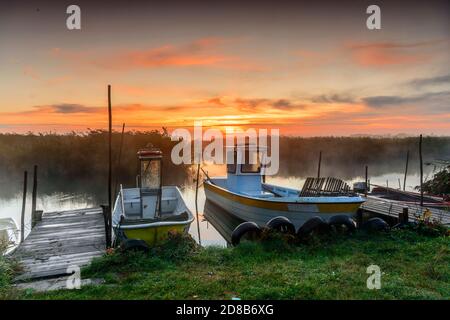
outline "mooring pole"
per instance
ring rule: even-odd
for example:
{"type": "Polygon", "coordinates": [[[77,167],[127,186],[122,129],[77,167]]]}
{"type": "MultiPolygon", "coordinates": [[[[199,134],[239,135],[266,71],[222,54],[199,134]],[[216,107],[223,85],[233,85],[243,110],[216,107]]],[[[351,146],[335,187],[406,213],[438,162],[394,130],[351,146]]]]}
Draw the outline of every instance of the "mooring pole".
{"type": "Polygon", "coordinates": [[[35,218],[36,213],[36,209],[37,191],[37,172],[38,166],[34,164],[33,179],[32,200],[31,214],[32,220],[32,228],[33,228],[36,222],[36,216],[35,218]]]}
{"type": "Polygon", "coordinates": [[[125,123],[123,123],[122,128],[121,135],[121,139],[119,149],[119,153],[117,161],[116,173],[116,177],[114,187],[114,196],[117,196],[118,177],[118,173],[120,169],[121,161],[122,148],[123,148],[124,135],[125,123]]]}
{"type": "Polygon", "coordinates": [[[406,180],[408,171],[409,157],[409,150],[407,150],[406,159],[405,173],[404,176],[403,191],[405,191],[406,185],[406,180]]]}
{"type": "Polygon", "coordinates": [[[319,179],[320,177],[321,163],[322,155],[322,151],[319,152],[318,168],[317,178],[319,179]]]}
{"type": "Polygon", "coordinates": [[[404,207],[403,207],[401,212],[399,212],[398,217],[399,223],[408,223],[409,216],[408,211],[408,207],[406,206],[404,207]]]}
{"type": "Polygon", "coordinates": [[[23,193],[22,209],[21,214],[21,227],[20,232],[21,230],[21,236],[20,241],[23,242],[25,238],[25,209],[26,205],[27,187],[27,171],[24,171],[23,193]]]}
{"type": "Polygon", "coordinates": [[[423,206],[423,167],[422,148],[422,133],[419,138],[419,150],[420,168],[420,191],[421,195],[420,200],[420,205],[423,206]]]}
{"type": "Polygon", "coordinates": [[[368,180],[368,167],[366,164],[365,169],[365,196],[367,197],[368,190],[369,188],[369,184],[370,184],[368,180]]]}
{"type": "Polygon", "coordinates": [[[107,219],[108,223],[106,237],[107,237],[106,242],[108,247],[111,247],[111,243],[112,213],[112,192],[111,188],[112,180],[112,120],[111,97],[111,85],[108,85],[108,120],[109,124],[108,145],[108,160],[109,164],[108,171],[108,215],[107,219]]]}
{"type": "Polygon", "coordinates": [[[199,181],[200,163],[200,161],[197,166],[196,186],[195,197],[196,216],[198,233],[198,237],[200,246],[201,246],[200,225],[199,221],[198,208],[198,195],[199,181]]]}

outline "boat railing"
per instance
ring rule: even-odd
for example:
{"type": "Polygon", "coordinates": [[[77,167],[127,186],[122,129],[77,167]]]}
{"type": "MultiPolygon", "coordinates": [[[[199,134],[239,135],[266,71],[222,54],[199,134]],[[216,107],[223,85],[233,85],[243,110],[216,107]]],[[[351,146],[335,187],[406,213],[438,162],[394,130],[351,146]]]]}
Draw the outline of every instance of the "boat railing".
{"type": "Polygon", "coordinates": [[[122,215],[125,216],[125,212],[124,199],[123,187],[121,183],[120,186],[120,195],[121,207],[122,215]]]}

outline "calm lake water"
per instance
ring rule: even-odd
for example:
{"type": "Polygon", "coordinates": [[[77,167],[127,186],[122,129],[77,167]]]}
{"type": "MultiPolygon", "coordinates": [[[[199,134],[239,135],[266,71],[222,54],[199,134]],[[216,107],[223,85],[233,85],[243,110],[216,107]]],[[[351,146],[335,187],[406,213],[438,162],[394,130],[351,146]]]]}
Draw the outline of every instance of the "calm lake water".
{"type": "MultiPolygon", "coordinates": [[[[202,245],[209,246],[226,246],[230,231],[238,221],[212,204],[205,205],[205,196],[203,187],[199,187],[198,202],[200,226],[200,232],[202,245]]],[[[73,183],[73,192],[60,193],[56,191],[45,194],[39,194],[37,201],[37,208],[46,212],[75,209],[98,206],[103,203],[107,192],[94,192],[86,193],[81,185],[73,183]]],[[[11,196],[11,191],[5,188],[13,188],[20,190],[21,181],[11,181],[11,186],[3,186],[0,190],[0,217],[13,217],[18,224],[20,220],[22,201],[22,196],[20,191],[11,196]]],[[[384,185],[388,182],[390,187],[398,188],[399,184],[398,179],[403,183],[403,172],[389,172],[375,176],[370,176],[370,183],[384,185]]],[[[295,176],[283,177],[279,176],[267,177],[267,182],[283,186],[300,189],[307,177],[295,176]]],[[[188,177],[185,183],[180,186],[182,192],[189,207],[195,215],[195,185],[192,177],[188,177]]],[[[411,190],[419,184],[420,179],[418,174],[410,174],[407,178],[406,190],[411,190]]],[[[210,176],[225,175],[225,166],[206,166],[210,176]]],[[[27,198],[26,213],[26,233],[29,233],[31,217],[31,196],[27,198]]],[[[195,220],[191,225],[190,234],[198,241],[198,235],[197,224],[195,220]]],[[[364,181],[364,177],[356,174],[349,179],[345,179],[349,185],[357,181],[364,181]]],[[[432,177],[431,168],[425,168],[425,177],[432,177]]],[[[340,172],[339,168],[335,168],[336,172],[340,172]]]]}

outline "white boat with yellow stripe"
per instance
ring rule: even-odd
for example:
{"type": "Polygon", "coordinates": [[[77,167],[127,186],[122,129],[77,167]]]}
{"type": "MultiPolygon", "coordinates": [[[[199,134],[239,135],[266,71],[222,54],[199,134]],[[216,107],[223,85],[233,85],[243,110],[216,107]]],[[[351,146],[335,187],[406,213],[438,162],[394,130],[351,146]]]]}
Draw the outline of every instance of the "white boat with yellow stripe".
{"type": "Polygon", "coordinates": [[[264,183],[265,177],[259,160],[263,157],[265,150],[247,145],[243,147],[232,147],[227,150],[227,157],[234,157],[233,164],[227,164],[227,177],[219,177],[207,178],[204,182],[206,198],[242,220],[254,222],[261,227],[265,226],[272,219],[280,216],[289,219],[297,230],[308,220],[318,216],[327,222],[331,217],[336,215],[352,217],[365,200],[351,191],[347,184],[340,179],[330,178],[308,178],[302,190],[298,190],[264,183]],[[251,157],[256,157],[257,161],[249,161],[251,157]]]}

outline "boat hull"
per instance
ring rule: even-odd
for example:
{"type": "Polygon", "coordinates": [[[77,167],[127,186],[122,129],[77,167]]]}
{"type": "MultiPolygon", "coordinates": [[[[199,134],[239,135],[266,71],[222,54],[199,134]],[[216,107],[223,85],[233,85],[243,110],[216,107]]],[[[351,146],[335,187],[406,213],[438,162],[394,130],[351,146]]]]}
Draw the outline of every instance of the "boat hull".
{"type": "Polygon", "coordinates": [[[163,242],[169,238],[169,234],[174,233],[182,233],[186,234],[188,232],[191,221],[181,224],[173,225],[145,226],[133,228],[126,228],[128,229],[121,228],[122,234],[120,241],[127,239],[137,239],[145,241],[149,246],[154,246],[159,244],[163,242]]]}
{"type": "Polygon", "coordinates": [[[140,208],[141,205],[139,197],[140,193],[138,188],[120,189],[125,195],[122,205],[120,192],[117,197],[115,206],[113,212],[113,234],[114,244],[118,245],[125,240],[130,239],[143,240],[150,246],[158,245],[168,239],[171,233],[187,233],[191,224],[194,219],[192,213],[187,206],[179,190],[176,186],[164,186],[162,189],[162,195],[161,216],[154,218],[145,218],[137,216],[132,217],[126,216],[134,211],[134,213],[139,212],[136,208],[140,208]],[[125,216],[123,216],[122,212],[125,212],[125,216]]]}
{"type": "Polygon", "coordinates": [[[278,216],[283,216],[287,218],[298,228],[309,219],[315,216],[320,216],[326,221],[332,216],[337,214],[342,215],[354,216],[363,201],[357,200],[353,202],[319,203],[307,202],[309,203],[295,202],[274,201],[249,197],[230,192],[223,188],[214,185],[206,181],[204,184],[206,198],[230,213],[243,220],[255,222],[262,227],[271,219],[278,216]]]}

